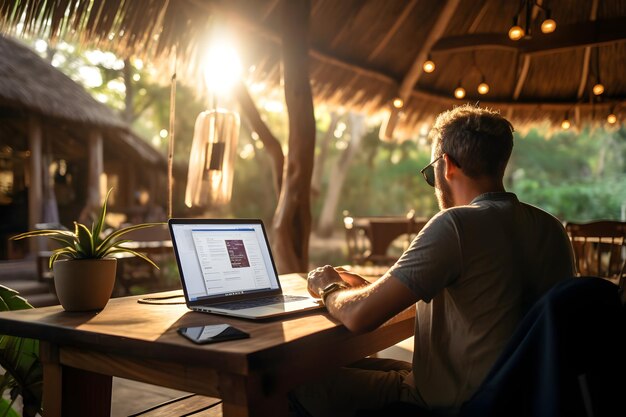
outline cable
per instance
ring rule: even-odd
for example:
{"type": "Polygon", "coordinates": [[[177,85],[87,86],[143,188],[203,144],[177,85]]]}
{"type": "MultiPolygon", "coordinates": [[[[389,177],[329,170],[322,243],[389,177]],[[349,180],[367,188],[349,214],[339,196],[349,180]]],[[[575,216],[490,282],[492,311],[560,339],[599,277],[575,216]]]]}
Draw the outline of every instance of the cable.
{"type": "Polygon", "coordinates": [[[174,305],[185,304],[185,300],[179,301],[166,301],[171,299],[180,298],[184,296],[181,294],[176,294],[174,295],[165,296],[159,297],[146,297],[138,299],[137,302],[141,304],[165,305],[174,305]]]}

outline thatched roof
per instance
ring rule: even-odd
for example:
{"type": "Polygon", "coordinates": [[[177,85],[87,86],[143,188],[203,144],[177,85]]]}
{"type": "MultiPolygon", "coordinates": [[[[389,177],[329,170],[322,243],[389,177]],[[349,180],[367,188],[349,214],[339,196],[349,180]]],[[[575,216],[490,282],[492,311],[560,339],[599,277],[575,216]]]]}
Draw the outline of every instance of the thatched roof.
{"type": "MultiPolygon", "coordinates": [[[[405,97],[396,131],[412,132],[442,110],[463,102],[477,102],[500,109],[516,122],[561,121],[567,113],[574,124],[604,120],[611,109],[623,120],[626,97],[626,0],[540,0],[533,2],[549,8],[558,28],[551,34],[542,34],[538,27],[546,14],[537,7],[530,9],[532,37],[515,42],[508,39],[507,33],[520,7],[520,1],[474,0],[312,0],[310,37],[311,79],[316,101],[369,112],[390,111],[394,97],[405,97]],[[436,64],[436,71],[427,75],[420,66],[430,53],[436,64]],[[452,92],[460,83],[468,92],[464,100],[456,100],[452,92]],[[606,91],[597,98],[591,91],[599,76],[606,91]],[[483,77],[490,87],[489,94],[481,95],[475,89],[483,77]]],[[[213,23],[232,27],[240,40],[244,62],[252,70],[250,78],[278,83],[280,76],[280,41],[281,13],[280,0],[234,0],[225,2],[196,0],[150,0],[121,2],[117,0],[56,2],[0,0],[0,20],[7,29],[21,22],[25,31],[49,33],[53,36],[73,36],[127,53],[146,55],[150,57],[166,56],[176,44],[179,62],[190,67],[196,67],[204,30],[213,23]]]]}
{"type": "Polygon", "coordinates": [[[104,135],[106,152],[129,156],[163,167],[166,162],[165,157],[135,134],[125,122],[110,108],[94,99],[84,89],[25,46],[13,39],[0,35],[0,105],[0,135],[3,145],[8,145],[17,150],[26,150],[29,125],[32,117],[36,117],[41,125],[46,139],[58,155],[70,158],[84,158],[89,130],[97,129],[104,135]]]}
{"type": "Polygon", "coordinates": [[[0,35],[0,98],[0,107],[27,109],[43,116],[102,127],[126,128],[126,124],[108,107],[92,98],[82,87],[40,57],[33,51],[16,41],[0,35]]]}

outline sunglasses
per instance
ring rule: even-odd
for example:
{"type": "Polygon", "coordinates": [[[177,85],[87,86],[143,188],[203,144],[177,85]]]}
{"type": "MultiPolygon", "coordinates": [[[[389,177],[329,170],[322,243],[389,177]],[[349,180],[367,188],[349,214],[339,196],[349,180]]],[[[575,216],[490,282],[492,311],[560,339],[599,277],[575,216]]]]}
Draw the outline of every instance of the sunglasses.
{"type": "Polygon", "coordinates": [[[429,185],[434,188],[435,184],[435,177],[434,164],[441,159],[442,159],[444,154],[443,154],[431,162],[420,171],[428,185],[429,185]]]}

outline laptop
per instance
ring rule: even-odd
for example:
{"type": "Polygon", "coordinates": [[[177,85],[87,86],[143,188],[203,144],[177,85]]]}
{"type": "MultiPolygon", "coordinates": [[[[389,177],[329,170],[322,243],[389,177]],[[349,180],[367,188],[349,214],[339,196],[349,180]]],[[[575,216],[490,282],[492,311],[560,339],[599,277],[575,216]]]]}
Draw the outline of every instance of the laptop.
{"type": "Polygon", "coordinates": [[[182,219],[172,218],[168,222],[187,307],[194,311],[211,313],[253,319],[259,319],[296,313],[321,308],[322,304],[317,300],[308,296],[283,294],[263,223],[258,219],[182,219]]]}

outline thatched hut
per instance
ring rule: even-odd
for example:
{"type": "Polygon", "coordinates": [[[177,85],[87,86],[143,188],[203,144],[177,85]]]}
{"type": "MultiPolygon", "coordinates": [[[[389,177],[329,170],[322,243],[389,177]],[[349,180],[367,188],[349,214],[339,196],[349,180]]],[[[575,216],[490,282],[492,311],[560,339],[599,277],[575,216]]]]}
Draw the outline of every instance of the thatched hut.
{"type": "Polygon", "coordinates": [[[53,38],[71,38],[115,49],[124,55],[134,54],[153,59],[164,58],[171,65],[174,50],[179,68],[198,69],[206,28],[220,25],[237,34],[249,80],[283,85],[290,121],[289,151],[282,189],[283,156],[278,145],[260,119],[245,91],[239,95],[242,109],[272,156],[281,194],[273,222],[279,271],[286,272],[306,269],[310,223],[310,184],[315,136],[312,101],[369,113],[380,113],[384,119],[381,138],[413,136],[442,110],[464,102],[478,102],[501,110],[517,125],[545,121],[555,124],[567,119],[575,127],[589,122],[606,123],[609,113],[617,123],[622,123],[626,98],[626,0],[533,0],[511,1],[485,0],[268,0],[208,1],[201,0],[91,1],[54,2],[0,0],[0,28],[37,33],[53,38]],[[524,32],[517,41],[507,35],[514,23],[524,32]],[[435,72],[425,72],[422,65],[428,60],[435,62],[435,72]],[[552,33],[542,33],[541,25],[550,19],[552,33]],[[463,98],[455,98],[454,91],[463,86],[463,98]],[[593,87],[602,83],[602,94],[596,94],[593,87]],[[476,91],[481,83],[488,83],[488,90],[476,91]]]}
{"type": "Polygon", "coordinates": [[[134,204],[134,191],[145,188],[152,196],[163,195],[155,191],[165,185],[166,165],[165,158],[131,130],[111,109],[95,100],[81,87],[25,46],[4,36],[0,36],[0,148],[0,215],[3,219],[0,240],[3,244],[0,259],[21,254],[8,251],[7,236],[30,229],[43,222],[58,222],[68,225],[79,216],[83,208],[100,204],[104,187],[115,186],[114,210],[123,210],[134,204]]]}

